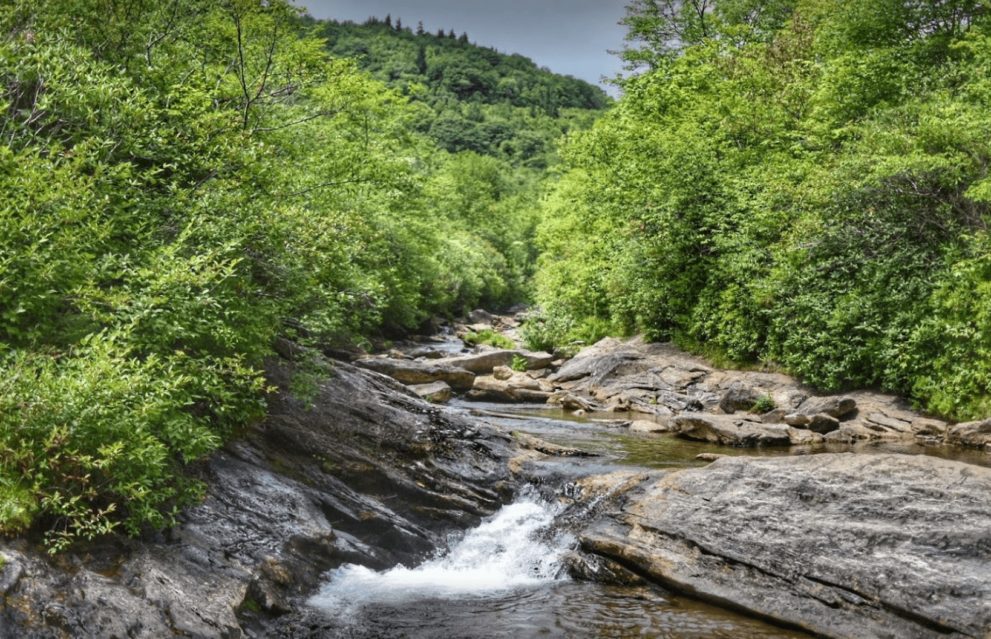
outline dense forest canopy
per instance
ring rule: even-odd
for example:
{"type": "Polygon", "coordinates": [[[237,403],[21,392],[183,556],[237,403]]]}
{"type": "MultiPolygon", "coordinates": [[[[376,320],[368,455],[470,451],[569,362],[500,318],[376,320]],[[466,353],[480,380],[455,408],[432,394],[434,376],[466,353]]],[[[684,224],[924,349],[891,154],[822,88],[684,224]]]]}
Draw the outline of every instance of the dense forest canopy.
{"type": "MultiPolygon", "coordinates": [[[[494,78],[504,64],[523,87],[540,87],[534,98],[461,102],[457,93],[421,101],[409,87],[394,90],[359,69],[356,62],[329,54],[327,36],[337,27],[312,22],[286,0],[13,0],[0,5],[0,381],[0,532],[45,531],[51,548],[118,528],[134,533],[164,525],[202,489],[183,471],[266,410],[262,365],[280,338],[323,349],[416,329],[431,317],[455,315],[480,305],[499,307],[522,299],[534,260],[533,239],[539,172],[522,164],[549,162],[551,142],[580,117],[557,119],[556,111],[582,111],[586,124],[604,100],[596,88],[537,69],[527,62],[445,39],[425,37],[428,71],[452,64],[457,49],[469,76],[482,53],[494,78]],[[510,142],[534,137],[533,150],[508,149],[502,142],[454,155],[436,144],[436,112],[493,125],[501,112],[510,142]]],[[[392,29],[367,41],[394,53],[417,38],[392,29]]],[[[444,86],[452,87],[451,72],[438,72],[444,86]]]]}
{"type": "Polygon", "coordinates": [[[529,329],[534,345],[594,340],[607,333],[645,332],[654,339],[670,339],[723,360],[779,365],[822,388],[879,387],[909,395],[923,407],[959,419],[991,414],[991,239],[988,232],[991,197],[991,8],[986,0],[690,0],[634,0],[626,21],[630,28],[629,66],[644,71],[626,79],[621,104],[566,148],[566,174],[545,202],[537,296],[546,314],[529,329]]]}

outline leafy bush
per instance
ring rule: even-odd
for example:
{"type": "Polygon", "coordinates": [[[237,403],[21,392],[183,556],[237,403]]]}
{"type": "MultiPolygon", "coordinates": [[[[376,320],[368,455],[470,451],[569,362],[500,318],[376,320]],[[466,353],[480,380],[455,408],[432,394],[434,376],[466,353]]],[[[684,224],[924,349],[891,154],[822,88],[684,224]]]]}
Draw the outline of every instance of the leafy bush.
{"type": "Polygon", "coordinates": [[[991,408],[983,307],[989,274],[982,257],[991,215],[987,170],[991,157],[991,85],[984,70],[991,61],[991,16],[977,3],[964,0],[941,3],[843,3],[830,0],[786,0],[757,12],[730,10],[739,3],[717,3],[705,30],[691,13],[652,12],[650,2],[630,4],[631,50],[626,59],[648,70],[625,81],[623,101],[588,132],[573,137],[563,154],[567,169],[543,203],[536,299],[548,315],[523,331],[543,347],[601,335],[640,332],[734,361],[774,363],[826,390],[868,385],[907,394],[922,406],[959,420],[988,415],[991,408]]]}
{"type": "Polygon", "coordinates": [[[776,403],[769,395],[764,395],[759,397],[750,410],[751,413],[758,414],[765,414],[770,412],[776,408],[776,403]]]}
{"type": "Polygon", "coordinates": [[[467,344],[473,346],[485,344],[504,349],[511,349],[515,348],[515,343],[507,337],[489,329],[486,329],[479,332],[469,332],[463,337],[463,341],[467,344]]]}
{"type": "Polygon", "coordinates": [[[519,355],[514,355],[510,364],[511,369],[517,372],[526,372],[529,368],[529,362],[526,357],[519,355]]]}
{"type": "MultiPolygon", "coordinates": [[[[13,0],[0,6],[0,208],[0,533],[39,532],[53,549],[114,530],[134,534],[171,524],[177,511],[203,493],[187,471],[238,429],[265,414],[265,385],[260,371],[277,337],[321,347],[415,330],[433,315],[455,315],[483,304],[508,304],[522,299],[535,257],[532,242],[538,181],[533,172],[493,157],[453,156],[416,130],[425,108],[360,71],[353,61],[331,59],[289,0],[180,0],[163,4],[145,0],[110,5],[100,0],[13,0]]],[[[579,85],[539,71],[543,82],[579,85]]],[[[489,127],[495,145],[502,134],[489,127]]]]}

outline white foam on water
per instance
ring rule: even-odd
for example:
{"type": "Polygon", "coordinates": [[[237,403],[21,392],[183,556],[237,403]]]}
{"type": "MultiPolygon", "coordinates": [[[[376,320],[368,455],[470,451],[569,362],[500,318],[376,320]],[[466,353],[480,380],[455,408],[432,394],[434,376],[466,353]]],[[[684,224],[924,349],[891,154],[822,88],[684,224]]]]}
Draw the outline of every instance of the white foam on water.
{"type": "Polygon", "coordinates": [[[562,557],[575,543],[570,535],[559,535],[548,538],[547,532],[556,514],[556,508],[533,497],[525,497],[503,508],[476,528],[470,530],[445,553],[414,568],[402,566],[379,572],[353,564],[343,566],[329,573],[329,581],[308,603],[329,613],[340,614],[371,603],[395,604],[418,599],[435,598],[451,598],[458,599],[523,588],[531,588],[558,579],[562,557]]]}

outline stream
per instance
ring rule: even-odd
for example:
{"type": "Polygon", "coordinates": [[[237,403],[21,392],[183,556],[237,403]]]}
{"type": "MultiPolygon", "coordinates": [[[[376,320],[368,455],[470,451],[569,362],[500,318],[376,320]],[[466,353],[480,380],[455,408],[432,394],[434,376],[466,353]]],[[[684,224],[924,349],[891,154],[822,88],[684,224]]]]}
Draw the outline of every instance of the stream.
{"type": "MultiPolygon", "coordinates": [[[[619,587],[572,580],[563,574],[562,556],[576,546],[575,538],[552,530],[560,507],[541,499],[535,491],[527,491],[475,528],[450,539],[447,547],[416,567],[397,566],[384,572],[347,564],[328,574],[326,584],[309,602],[343,625],[333,636],[353,638],[389,637],[427,638],[624,637],[652,637],[676,639],[781,639],[807,636],[665,591],[659,587],[619,587]]],[[[494,405],[455,401],[453,407],[510,430],[520,430],[547,439],[598,453],[600,457],[547,459],[548,474],[574,477],[645,465],[683,466],[702,449],[677,447],[660,457],[629,442],[659,443],[662,437],[651,435],[626,439],[617,428],[592,418],[575,418],[540,406],[494,405]]],[[[664,446],[682,442],[666,437],[664,446]]]]}
{"type": "MultiPolygon", "coordinates": [[[[399,566],[379,572],[357,565],[345,565],[329,573],[322,589],[308,603],[334,618],[339,628],[332,637],[430,638],[649,637],[676,639],[741,639],[809,637],[798,631],[785,629],[668,591],[659,586],[621,587],[571,580],[565,573],[563,557],[576,546],[575,538],[555,530],[554,521],[561,508],[542,499],[535,491],[527,491],[475,528],[449,539],[447,546],[418,566],[399,566]]],[[[760,456],[796,455],[835,452],[927,454],[988,466],[988,457],[978,451],[904,443],[737,449],[665,435],[630,432],[614,413],[577,415],[546,405],[498,404],[453,400],[452,409],[507,431],[521,431],[552,443],[593,453],[593,457],[551,457],[538,465],[550,483],[625,469],[675,469],[705,465],[695,457],[702,453],[760,456]]]]}

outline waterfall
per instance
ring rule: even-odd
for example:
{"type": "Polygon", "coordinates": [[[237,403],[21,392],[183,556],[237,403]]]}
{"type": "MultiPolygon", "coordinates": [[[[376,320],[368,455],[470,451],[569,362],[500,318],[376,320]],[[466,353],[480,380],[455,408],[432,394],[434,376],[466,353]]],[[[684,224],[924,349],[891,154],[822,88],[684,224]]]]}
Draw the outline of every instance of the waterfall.
{"type": "Polygon", "coordinates": [[[384,571],[374,571],[362,566],[348,564],[330,572],[325,586],[310,600],[310,604],[327,612],[337,614],[372,603],[394,604],[418,599],[435,598],[461,599],[510,590],[535,587],[559,579],[562,557],[574,544],[574,538],[566,534],[553,534],[550,529],[560,508],[532,495],[524,495],[454,541],[447,550],[415,567],[398,566],[384,571]]]}

